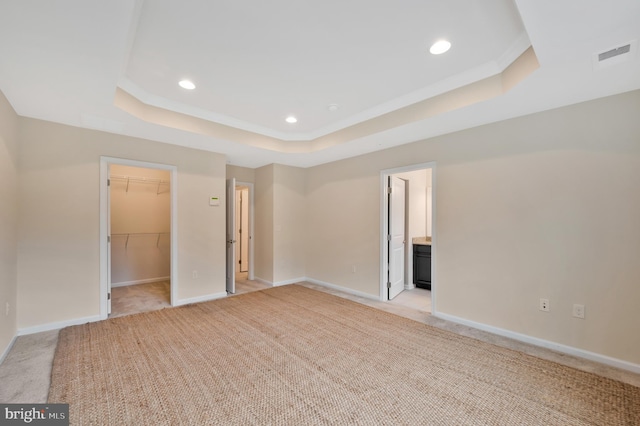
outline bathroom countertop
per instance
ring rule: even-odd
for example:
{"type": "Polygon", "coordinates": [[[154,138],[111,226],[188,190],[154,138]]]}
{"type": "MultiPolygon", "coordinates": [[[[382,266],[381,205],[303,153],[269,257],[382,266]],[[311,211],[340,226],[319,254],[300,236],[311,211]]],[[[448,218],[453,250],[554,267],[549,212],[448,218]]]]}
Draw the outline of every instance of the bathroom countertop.
{"type": "Polygon", "coordinates": [[[430,245],[432,244],[431,239],[431,237],[417,237],[412,239],[412,244],[417,245],[430,245]]]}

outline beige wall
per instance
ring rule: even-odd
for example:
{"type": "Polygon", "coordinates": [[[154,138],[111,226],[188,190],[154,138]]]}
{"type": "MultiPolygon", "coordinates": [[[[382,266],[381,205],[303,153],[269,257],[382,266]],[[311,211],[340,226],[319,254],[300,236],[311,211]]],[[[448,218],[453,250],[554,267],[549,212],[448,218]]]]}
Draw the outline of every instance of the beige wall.
{"type": "Polygon", "coordinates": [[[308,249],[306,276],[374,295],[379,294],[380,220],[380,170],[436,161],[435,280],[438,312],[635,363],[640,364],[640,311],[636,308],[640,297],[640,225],[640,90],[586,103],[497,123],[309,169],[307,175],[308,249]],[[586,319],[573,318],[571,313],[573,303],[586,304],[586,319]],[[537,310],[540,297],[549,298],[552,311],[547,313],[537,310]],[[351,273],[351,264],[359,266],[356,273],[351,273]]]}
{"type": "Polygon", "coordinates": [[[255,238],[254,245],[255,258],[254,269],[255,278],[270,283],[274,283],[274,272],[273,265],[274,257],[273,253],[274,235],[274,164],[255,169],[254,200],[255,205],[254,218],[255,229],[253,234],[255,238]]]}
{"type": "Polygon", "coordinates": [[[18,328],[36,327],[46,324],[99,315],[100,288],[99,247],[99,170],[100,155],[176,166],[178,171],[177,183],[178,193],[177,207],[178,235],[177,299],[181,300],[205,297],[225,292],[225,212],[223,206],[213,207],[208,204],[209,196],[217,196],[224,200],[225,157],[217,154],[139,139],[71,127],[32,119],[20,118],[19,219],[18,276],[18,328]],[[193,270],[198,270],[198,279],[191,278],[193,270]]]}
{"type": "Polygon", "coordinates": [[[0,91],[0,320],[0,359],[16,333],[17,325],[16,317],[17,297],[17,252],[18,202],[17,193],[18,181],[17,177],[18,169],[18,137],[17,133],[18,117],[2,93],[0,91]],[[9,303],[9,313],[5,310],[9,303]]]}
{"type": "MultiPolygon", "coordinates": [[[[255,169],[255,202],[254,229],[255,278],[275,285],[291,282],[305,277],[305,251],[307,244],[305,239],[306,227],[305,169],[275,164],[255,169]]],[[[246,173],[235,168],[230,170],[228,166],[229,177],[237,177],[243,173],[247,178],[246,173]]]]}
{"type": "Polygon", "coordinates": [[[305,238],[306,232],[305,170],[300,168],[280,165],[274,165],[274,204],[273,259],[274,283],[285,283],[305,277],[305,248],[309,242],[305,238]]]}
{"type": "Polygon", "coordinates": [[[307,241],[306,276],[312,279],[377,296],[379,292],[380,222],[380,170],[391,167],[383,156],[374,161],[367,155],[307,169],[307,241]]]}
{"type": "Polygon", "coordinates": [[[168,279],[170,275],[170,220],[171,216],[170,170],[135,167],[117,164],[111,164],[109,170],[111,179],[110,192],[111,211],[110,215],[111,231],[111,282],[113,286],[133,284],[168,279]],[[128,181],[122,177],[129,177],[128,181]]]}
{"type": "Polygon", "coordinates": [[[255,169],[252,169],[238,166],[226,165],[226,173],[227,179],[234,178],[239,182],[250,183],[255,183],[255,169]]]}

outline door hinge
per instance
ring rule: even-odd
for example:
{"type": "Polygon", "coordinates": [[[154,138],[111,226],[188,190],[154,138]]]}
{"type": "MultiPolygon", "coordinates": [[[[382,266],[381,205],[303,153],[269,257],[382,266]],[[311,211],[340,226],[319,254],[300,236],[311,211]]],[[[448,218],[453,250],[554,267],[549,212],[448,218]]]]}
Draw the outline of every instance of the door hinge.
{"type": "Polygon", "coordinates": [[[110,186],[110,179],[107,179],[107,186],[110,186]]]}
{"type": "Polygon", "coordinates": [[[390,234],[388,234],[387,237],[387,241],[391,241],[392,238],[390,234]]]}
{"type": "Polygon", "coordinates": [[[391,194],[392,192],[392,187],[387,187],[387,194],[391,194]]]}
{"type": "Polygon", "coordinates": [[[111,294],[110,291],[107,295],[107,300],[111,300],[111,294]]]}
{"type": "Polygon", "coordinates": [[[110,243],[111,241],[110,240],[110,236],[107,236],[107,242],[110,243]]]}
{"type": "Polygon", "coordinates": [[[390,289],[391,287],[391,282],[387,282],[387,289],[390,289]]]}

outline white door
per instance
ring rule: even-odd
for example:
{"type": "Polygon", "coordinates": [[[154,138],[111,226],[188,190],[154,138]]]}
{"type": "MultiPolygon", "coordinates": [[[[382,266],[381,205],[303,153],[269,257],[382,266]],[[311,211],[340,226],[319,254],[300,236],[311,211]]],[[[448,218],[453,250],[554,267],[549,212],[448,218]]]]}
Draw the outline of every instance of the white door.
{"type": "Polygon", "coordinates": [[[107,204],[107,248],[107,315],[111,314],[112,305],[111,294],[111,281],[112,277],[111,270],[111,258],[112,260],[111,251],[112,247],[111,242],[111,204],[110,193],[111,189],[110,182],[110,166],[108,166],[107,179],[107,192],[106,196],[107,204]]]}
{"type": "Polygon", "coordinates": [[[388,272],[388,299],[391,300],[404,290],[404,281],[405,271],[404,272],[405,258],[405,181],[393,176],[389,176],[389,227],[388,272]]]}
{"type": "Polygon", "coordinates": [[[226,291],[230,294],[235,294],[235,267],[236,263],[235,256],[235,231],[236,227],[235,225],[236,219],[235,210],[236,206],[235,195],[235,178],[227,179],[226,194],[226,204],[227,208],[226,221],[226,291]]]}

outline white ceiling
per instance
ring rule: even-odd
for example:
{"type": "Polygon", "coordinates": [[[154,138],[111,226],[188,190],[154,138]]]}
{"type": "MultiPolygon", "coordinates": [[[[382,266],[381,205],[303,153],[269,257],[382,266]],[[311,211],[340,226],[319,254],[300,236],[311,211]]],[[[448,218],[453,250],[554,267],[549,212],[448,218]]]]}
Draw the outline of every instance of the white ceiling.
{"type": "Polygon", "coordinates": [[[19,115],[225,153],[231,164],[253,167],[277,163],[306,167],[492,122],[640,88],[640,56],[636,52],[640,35],[640,0],[448,0],[364,0],[307,2],[298,0],[180,0],[31,0],[0,2],[0,88],[19,115]],[[532,45],[540,66],[506,93],[439,114],[406,120],[399,124],[382,124],[385,113],[405,114],[406,107],[501,73],[532,45]],[[188,131],[144,121],[114,105],[117,92],[126,93],[147,106],[204,120],[227,130],[210,132],[188,131]],[[312,142],[366,125],[376,129],[308,150],[312,142]],[[632,42],[631,52],[596,67],[593,55],[632,42]],[[437,57],[428,53],[431,43],[443,37],[452,42],[451,51],[437,57]],[[190,78],[198,87],[189,92],[176,85],[181,78],[190,78]],[[291,113],[299,119],[295,125],[283,121],[291,113]],[[338,104],[338,111],[328,111],[329,104],[338,104]],[[261,146],[263,139],[278,143],[261,146]]]}

